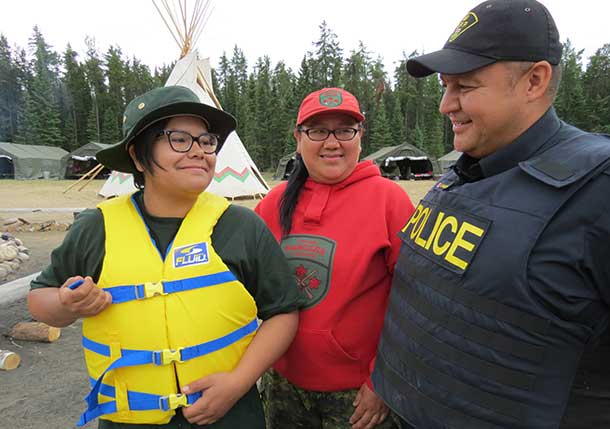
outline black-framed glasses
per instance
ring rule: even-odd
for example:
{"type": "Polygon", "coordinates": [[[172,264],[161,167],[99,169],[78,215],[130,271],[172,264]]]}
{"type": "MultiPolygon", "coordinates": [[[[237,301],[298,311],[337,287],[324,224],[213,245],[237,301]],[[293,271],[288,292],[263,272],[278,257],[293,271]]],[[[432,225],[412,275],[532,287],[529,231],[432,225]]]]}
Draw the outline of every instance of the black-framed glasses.
{"type": "Polygon", "coordinates": [[[340,128],[332,130],[324,128],[311,128],[307,129],[303,128],[296,129],[300,132],[305,133],[310,140],[319,142],[320,141],[325,141],[332,133],[337,141],[349,141],[353,139],[359,131],[361,127],[359,126],[356,128],[350,127],[340,128]]]}
{"type": "Polygon", "coordinates": [[[158,136],[165,135],[172,149],[177,152],[185,153],[190,151],[195,140],[203,150],[205,154],[215,154],[218,146],[219,136],[209,133],[203,133],[198,136],[194,136],[187,132],[176,130],[163,130],[158,136]]]}

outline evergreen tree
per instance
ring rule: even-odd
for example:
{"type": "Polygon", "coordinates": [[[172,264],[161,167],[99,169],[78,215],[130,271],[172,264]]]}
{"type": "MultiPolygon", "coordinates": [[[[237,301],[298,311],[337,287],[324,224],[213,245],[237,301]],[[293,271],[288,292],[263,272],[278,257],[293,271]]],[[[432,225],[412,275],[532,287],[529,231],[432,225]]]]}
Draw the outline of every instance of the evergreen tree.
{"type": "Polygon", "coordinates": [[[64,102],[64,108],[62,112],[64,127],[63,134],[66,141],[67,149],[72,150],[87,143],[87,135],[86,131],[87,123],[87,113],[91,107],[91,97],[84,70],[82,66],[77,60],[78,54],[68,45],[63,56],[64,73],[62,81],[65,89],[64,102]]]}
{"type": "Polygon", "coordinates": [[[295,95],[297,99],[302,101],[308,94],[320,88],[317,85],[314,75],[316,66],[311,52],[307,52],[302,59],[296,83],[295,95]]]}
{"type": "Polygon", "coordinates": [[[227,83],[229,79],[230,73],[230,64],[225,52],[224,51],[220,58],[218,67],[214,69],[213,78],[215,82],[214,87],[214,92],[219,100],[224,109],[229,112],[231,111],[228,106],[227,102],[228,100],[227,87],[227,83]]]}
{"type": "Polygon", "coordinates": [[[17,133],[18,121],[18,114],[23,97],[22,89],[19,84],[19,73],[7,40],[4,36],[0,34],[0,81],[2,84],[0,86],[0,141],[7,142],[13,142],[17,133]]]}
{"type": "Polygon", "coordinates": [[[93,38],[87,37],[85,41],[87,48],[87,58],[84,64],[86,76],[92,99],[92,106],[87,121],[87,135],[89,141],[93,141],[100,142],[101,138],[102,120],[105,108],[105,102],[107,94],[107,89],[102,62],[100,58],[93,38]]]}
{"type": "Polygon", "coordinates": [[[242,51],[235,45],[230,63],[229,75],[227,79],[226,87],[227,97],[227,105],[226,110],[233,114],[236,118],[238,122],[238,130],[240,137],[242,128],[240,124],[250,123],[253,119],[252,112],[248,110],[253,106],[248,105],[252,99],[248,93],[249,80],[248,75],[248,68],[246,59],[242,51]]]}
{"type": "Polygon", "coordinates": [[[582,56],[583,50],[576,51],[569,39],[563,44],[563,50],[560,64],[562,77],[555,102],[555,107],[559,115],[562,119],[579,127],[586,129],[587,127],[585,115],[585,100],[583,90],[582,73],[582,56]]]}
{"type": "Polygon", "coordinates": [[[443,118],[438,109],[442,94],[440,83],[436,74],[424,78],[424,86],[423,123],[423,131],[425,138],[423,149],[429,154],[435,157],[439,157],[444,154],[443,131],[443,118]]]}
{"type": "Polygon", "coordinates": [[[26,144],[32,144],[54,146],[61,146],[65,143],[60,130],[60,117],[54,85],[58,80],[56,75],[57,67],[57,55],[51,51],[51,47],[46,42],[37,27],[34,27],[34,33],[30,41],[30,45],[34,53],[33,69],[34,73],[31,84],[27,89],[25,100],[25,107],[21,140],[26,144]]]}
{"type": "MultiPolygon", "coordinates": [[[[155,70],[154,77],[151,73],[149,67],[143,64],[133,56],[131,61],[124,64],[125,70],[124,102],[128,103],[134,98],[156,87],[163,86],[168,77],[171,70],[167,65],[155,70]]],[[[120,109],[120,115],[125,109],[120,109]]]]}
{"type": "Polygon", "coordinates": [[[590,57],[588,66],[583,77],[583,87],[584,97],[587,101],[588,112],[586,129],[593,132],[600,132],[610,134],[610,43],[598,49],[594,55],[590,57]]]}
{"type": "Polygon", "coordinates": [[[329,87],[338,87],[342,85],[342,69],[343,63],[342,54],[342,50],[337,40],[337,36],[331,30],[324,20],[320,26],[320,37],[318,41],[314,43],[316,49],[315,54],[315,58],[314,81],[316,86],[320,88],[329,87]]]}
{"type": "Polygon", "coordinates": [[[256,125],[254,130],[255,142],[250,153],[256,164],[265,169],[271,166],[271,160],[269,156],[270,149],[273,145],[271,141],[271,132],[270,119],[272,116],[272,105],[274,102],[271,95],[271,83],[270,60],[266,55],[264,58],[259,58],[255,66],[253,75],[255,83],[254,102],[255,109],[254,116],[256,125]]]}
{"type": "Polygon", "coordinates": [[[388,123],[389,121],[393,141],[391,145],[398,145],[406,142],[406,132],[404,122],[404,114],[398,101],[398,97],[393,90],[388,97],[389,115],[388,123]]]}
{"type": "Polygon", "coordinates": [[[112,144],[117,142],[120,140],[121,132],[117,122],[118,113],[114,110],[115,108],[111,106],[106,109],[102,123],[103,123],[103,127],[101,131],[101,143],[112,144]]]}
{"type": "Polygon", "coordinates": [[[87,122],[86,131],[87,141],[92,142],[101,142],[101,131],[99,127],[101,122],[99,118],[98,104],[93,100],[89,113],[87,117],[87,122]]]}
{"type": "Polygon", "coordinates": [[[292,152],[296,149],[296,144],[293,136],[294,122],[296,117],[298,105],[296,106],[297,101],[294,96],[295,78],[290,69],[286,67],[284,63],[280,61],[274,69],[271,82],[271,117],[269,118],[270,124],[270,138],[271,146],[268,152],[269,164],[269,168],[274,168],[282,156],[292,152]]]}
{"type": "Polygon", "coordinates": [[[363,152],[363,156],[374,152],[382,148],[393,145],[393,139],[391,130],[386,113],[385,104],[381,99],[377,106],[374,118],[370,126],[370,143],[368,147],[368,150],[363,152]]]}
{"type": "Polygon", "coordinates": [[[111,46],[105,56],[106,69],[105,78],[108,87],[106,100],[101,129],[101,140],[105,143],[112,143],[117,141],[121,133],[122,121],[122,115],[126,106],[124,91],[126,83],[127,66],[121,57],[121,52],[120,48],[111,46]]]}

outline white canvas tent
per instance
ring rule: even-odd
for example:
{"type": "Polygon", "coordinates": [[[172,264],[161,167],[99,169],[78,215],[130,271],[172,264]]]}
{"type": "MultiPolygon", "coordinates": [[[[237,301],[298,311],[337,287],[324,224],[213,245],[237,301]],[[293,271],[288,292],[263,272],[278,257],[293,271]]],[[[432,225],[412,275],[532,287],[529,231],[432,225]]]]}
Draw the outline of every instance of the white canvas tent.
{"type": "MultiPolygon", "coordinates": [[[[217,159],[214,177],[207,191],[229,198],[250,197],[261,197],[270,191],[269,187],[235,131],[228,136],[217,159]]],[[[197,94],[201,102],[217,108],[221,108],[220,104],[214,94],[212,88],[211,70],[209,59],[199,59],[197,51],[191,51],[190,47],[193,42],[190,34],[199,30],[191,27],[186,35],[181,34],[180,27],[176,25],[175,29],[181,41],[171,32],[182,50],[182,56],[173,69],[167,81],[165,86],[178,85],[187,87],[197,94]]],[[[99,193],[105,197],[123,194],[134,190],[133,180],[120,173],[112,173],[99,193]]],[[[168,21],[176,24],[176,20],[171,11],[166,8],[166,13],[170,15],[167,20],[159,8],[159,12],[169,28],[168,21]]],[[[191,22],[200,22],[201,18],[191,22]]],[[[194,9],[197,14],[198,5],[194,9]]]]}

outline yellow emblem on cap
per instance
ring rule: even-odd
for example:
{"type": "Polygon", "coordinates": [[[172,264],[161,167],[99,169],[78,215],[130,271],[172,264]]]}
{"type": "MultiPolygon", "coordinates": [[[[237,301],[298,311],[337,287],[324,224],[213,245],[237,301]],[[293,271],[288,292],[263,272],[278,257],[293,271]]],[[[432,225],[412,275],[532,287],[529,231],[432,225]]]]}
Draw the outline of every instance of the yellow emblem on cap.
{"type": "Polygon", "coordinates": [[[448,42],[452,42],[458,38],[459,36],[479,22],[478,16],[473,12],[469,12],[462,20],[458,25],[450,37],[449,36],[448,42]]]}
{"type": "Polygon", "coordinates": [[[143,103],[141,103],[138,105],[138,109],[141,110],[145,107],[145,103],[141,102],[143,103]]]}

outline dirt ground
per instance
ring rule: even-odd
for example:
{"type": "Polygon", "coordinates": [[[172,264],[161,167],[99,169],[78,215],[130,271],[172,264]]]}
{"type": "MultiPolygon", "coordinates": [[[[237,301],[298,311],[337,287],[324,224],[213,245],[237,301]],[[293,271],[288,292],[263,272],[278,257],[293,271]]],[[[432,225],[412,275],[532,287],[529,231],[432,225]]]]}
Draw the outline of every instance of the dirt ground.
{"type": "MultiPolygon", "coordinates": [[[[22,359],[20,367],[12,371],[0,371],[0,429],[57,429],[74,428],[80,414],[84,409],[83,397],[88,393],[86,375],[80,344],[80,321],[62,330],[61,336],[55,343],[47,344],[12,340],[6,336],[16,322],[31,320],[25,301],[21,300],[0,306],[0,349],[10,350],[19,353],[22,359]]],[[[91,208],[103,200],[97,194],[104,181],[94,181],[81,191],[75,187],[66,193],[61,192],[74,181],[15,181],[1,180],[0,185],[0,220],[12,217],[20,217],[30,222],[53,220],[70,223],[73,219],[72,211],[64,212],[17,212],[9,210],[16,208],[91,208]]],[[[11,274],[5,282],[40,271],[48,264],[51,251],[63,240],[65,232],[20,232],[14,233],[30,250],[30,259],[24,263],[16,273],[11,274]]],[[[432,185],[433,181],[400,181],[400,185],[409,193],[414,204],[418,202],[432,185]]],[[[258,201],[242,200],[234,203],[253,208],[258,201]]],[[[90,423],[85,428],[97,427],[97,423],[90,423]]],[[[272,188],[279,182],[268,182],[272,188]]]]}

